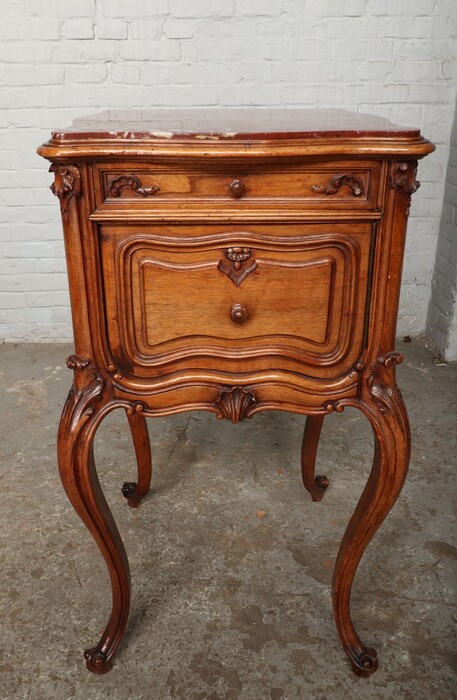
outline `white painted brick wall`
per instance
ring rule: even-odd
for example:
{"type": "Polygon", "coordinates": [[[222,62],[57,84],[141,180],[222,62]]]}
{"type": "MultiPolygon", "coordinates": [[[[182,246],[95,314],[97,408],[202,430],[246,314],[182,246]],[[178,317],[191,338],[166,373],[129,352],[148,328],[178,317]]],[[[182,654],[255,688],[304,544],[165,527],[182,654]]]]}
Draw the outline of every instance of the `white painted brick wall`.
{"type": "Polygon", "coordinates": [[[457,105],[450,142],[450,157],[447,171],[446,184],[439,237],[437,246],[431,296],[427,322],[427,338],[434,349],[448,361],[457,360],[457,105]]]}
{"type": "Polygon", "coordinates": [[[67,340],[72,336],[58,204],[50,192],[46,163],[35,154],[35,147],[48,138],[50,129],[67,126],[75,117],[108,108],[231,105],[340,107],[383,115],[403,125],[417,126],[437,143],[437,151],[420,165],[421,188],[413,200],[407,244],[399,332],[415,334],[424,331],[449,153],[449,139],[457,82],[457,14],[454,0],[128,0],[76,0],[0,0],[0,151],[0,340],[67,340]]]}

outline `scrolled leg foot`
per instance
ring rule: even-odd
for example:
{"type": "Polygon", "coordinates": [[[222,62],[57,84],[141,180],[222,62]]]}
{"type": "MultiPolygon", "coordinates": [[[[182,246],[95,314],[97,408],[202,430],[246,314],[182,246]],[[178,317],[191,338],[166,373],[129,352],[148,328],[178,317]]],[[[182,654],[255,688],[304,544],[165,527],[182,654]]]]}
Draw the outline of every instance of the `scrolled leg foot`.
{"type": "Polygon", "coordinates": [[[143,496],[137,493],[138,485],[136,482],[125,482],[121,489],[123,495],[127,500],[130,507],[137,507],[139,506],[143,496]]]}
{"type": "Polygon", "coordinates": [[[95,647],[93,648],[89,648],[84,651],[84,657],[86,660],[86,665],[88,670],[95,673],[100,674],[104,674],[110,671],[112,667],[112,663],[110,659],[109,662],[104,654],[99,648],[95,647]]]}
{"type": "Polygon", "coordinates": [[[378,659],[376,650],[370,647],[366,647],[358,654],[350,654],[349,656],[353,672],[360,677],[367,677],[376,672],[378,668],[378,659]]]}
{"type": "Polygon", "coordinates": [[[324,475],[317,475],[315,478],[315,486],[319,491],[312,494],[313,501],[320,501],[322,498],[325,491],[329,485],[329,479],[324,475]]]}

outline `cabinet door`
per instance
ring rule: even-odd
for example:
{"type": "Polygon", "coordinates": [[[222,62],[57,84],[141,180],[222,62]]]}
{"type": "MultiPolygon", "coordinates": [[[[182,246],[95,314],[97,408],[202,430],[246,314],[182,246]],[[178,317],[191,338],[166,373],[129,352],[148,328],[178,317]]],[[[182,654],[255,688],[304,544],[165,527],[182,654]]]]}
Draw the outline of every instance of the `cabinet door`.
{"type": "Polygon", "coordinates": [[[102,259],[109,344],[115,365],[131,375],[153,378],[168,373],[196,369],[243,374],[259,371],[292,372],[318,377],[334,377],[351,368],[362,350],[372,233],[371,224],[260,226],[237,231],[228,226],[125,227],[105,226],[101,238],[102,259]]]}

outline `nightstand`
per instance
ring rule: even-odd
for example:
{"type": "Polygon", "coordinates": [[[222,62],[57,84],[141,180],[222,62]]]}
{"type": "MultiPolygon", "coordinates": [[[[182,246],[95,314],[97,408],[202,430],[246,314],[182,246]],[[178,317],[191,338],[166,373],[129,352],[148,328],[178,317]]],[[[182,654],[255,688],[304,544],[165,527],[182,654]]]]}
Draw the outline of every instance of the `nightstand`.
{"type": "Polygon", "coordinates": [[[375,450],[372,472],[341,543],[333,578],[333,609],[340,639],[355,672],[365,677],[377,669],[377,652],[361,643],[350,617],[350,596],[354,575],[365,548],[395,502],[405,480],[410,450],[408,417],[395,377],[395,367],[403,359],[394,346],[404,242],[411,194],[417,189],[416,162],[435,148],[416,129],[400,128],[378,117],[335,110],[220,109],[106,113],[77,121],[68,130],[56,131],[38,152],[50,161],[55,179],[51,189],[60,199],[68,268],[76,352],[67,361],[75,376],[60,422],[58,448],[60,472],[68,497],[100,547],[111,575],[113,603],[110,620],[98,644],[85,652],[88,669],[100,673],[108,672],[127,623],[130,595],[130,575],[125,549],[98,482],[93,457],[93,436],[104,417],[117,407],[126,411],[138,462],[138,481],[122,486],[129,505],[137,507],[151,485],[151,458],[146,418],[202,409],[235,423],[264,410],[277,409],[307,415],[301,459],[303,482],[315,502],[321,500],[329,481],[315,472],[315,458],[324,416],[349,406],[361,409],[373,427],[375,450]]]}

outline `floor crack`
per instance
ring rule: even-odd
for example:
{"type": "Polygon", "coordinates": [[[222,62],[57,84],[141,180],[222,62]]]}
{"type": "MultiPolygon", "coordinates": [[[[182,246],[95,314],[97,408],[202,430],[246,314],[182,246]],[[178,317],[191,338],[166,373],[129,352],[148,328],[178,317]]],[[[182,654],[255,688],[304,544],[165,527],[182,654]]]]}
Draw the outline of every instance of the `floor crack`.
{"type": "Polygon", "coordinates": [[[179,445],[183,440],[185,436],[192,416],[189,414],[188,420],[183,428],[178,435],[173,447],[172,447],[166,460],[166,466],[168,467],[171,459],[175,451],[179,445]]]}

